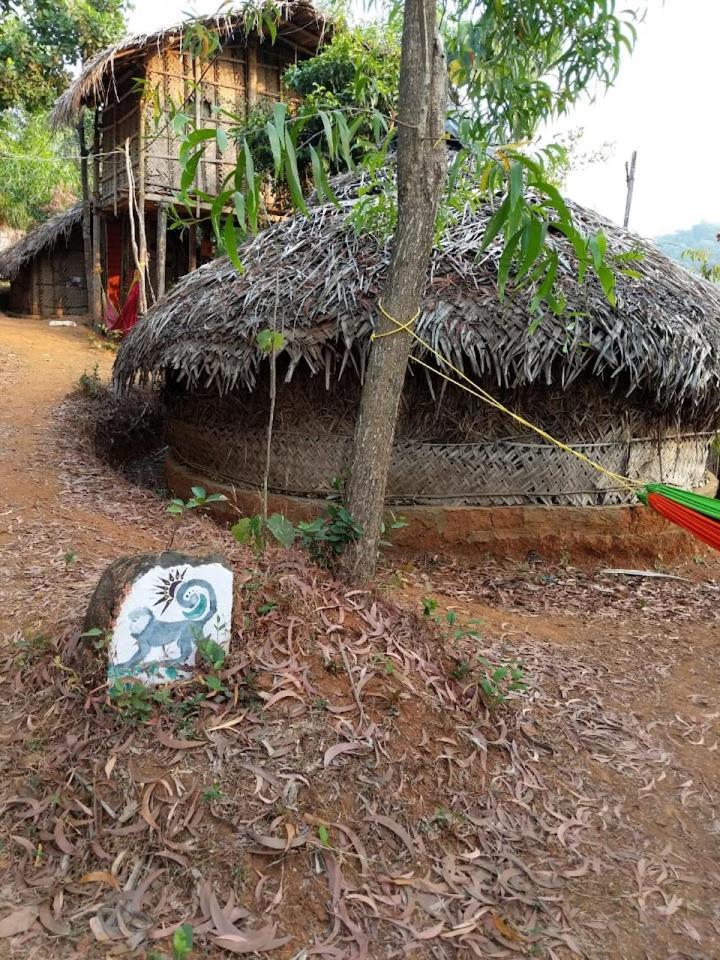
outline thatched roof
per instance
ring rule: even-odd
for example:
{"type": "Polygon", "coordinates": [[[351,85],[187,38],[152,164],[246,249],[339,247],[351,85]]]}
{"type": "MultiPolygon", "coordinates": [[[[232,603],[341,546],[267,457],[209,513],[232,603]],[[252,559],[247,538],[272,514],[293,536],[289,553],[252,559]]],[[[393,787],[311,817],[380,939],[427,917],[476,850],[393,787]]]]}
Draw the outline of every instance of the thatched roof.
{"type": "MultiPolygon", "coordinates": [[[[613,388],[672,411],[685,404],[706,411],[720,408],[720,291],[664,256],[655,247],[584,208],[570,202],[574,219],[587,232],[604,229],[611,254],[640,250],[645,257],[633,265],[642,279],[618,278],[618,307],[611,308],[593,276],[578,286],[570,243],[560,234],[551,232],[549,241],[561,256],[557,284],[567,299],[567,311],[559,318],[548,312],[534,333],[529,330],[529,290],[518,291],[499,302],[497,291],[498,243],[477,257],[490,209],[466,210],[460,221],[447,230],[441,248],[434,253],[417,330],[435,349],[487,385],[512,388],[535,384],[567,386],[582,375],[598,378],[613,388]]],[[[241,385],[252,390],[262,358],[254,340],[258,331],[272,326],[278,288],[277,317],[285,332],[290,376],[301,363],[329,378],[342,375],[349,363],[362,370],[389,260],[389,244],[379,247],[371,236],[357,234],[345,219],[354,201],[352,189],[343,189],[340,210],[329,204],[312,206],[308,219],[298,214],[263,231],[240,250],[245,271],[240,277],[227,259],[219,259],[190,274],[144,316],[121,347],[115,366],[115,381],[123,388],[135,379],[148,380],[171,370],[184,386],[226,393],[241,385]]]]}
{"type": "Polygon", "coordinates": [[[67,241],[74,227],[81,222],[83,213],[82,203],[77,203],[65,211],[44,222],[12,245],[0,253],[0,278],[11,280],[15,278],[23,266],[43,251],[52,249],[60,240],[67,241]]]}
{"type": "MultiPolygon", "coordinates": [[[[117,76],[131,68],[136,69],[138,62],[154,48],[158,51],[180,44],[188,22],[197,23],[196,19],[175,24],[156,32],[129,37],[98,53],[88,61],[79,75],[57,101],[51,115],[51,123],[54,128],[75,123],[83,106],[101,105],[114,95],[117,76]]],[[[278,37],[311,54],[316,51],[329,24],[329,18],[305,0],[281,0],[276,4],[280,9],[278,37]]],[[[263,6],[259,0],[251,1],[199,20],[207,29],[217,31],[223,43],[242,34],[245,12],[249,5],[263,6]]]]}

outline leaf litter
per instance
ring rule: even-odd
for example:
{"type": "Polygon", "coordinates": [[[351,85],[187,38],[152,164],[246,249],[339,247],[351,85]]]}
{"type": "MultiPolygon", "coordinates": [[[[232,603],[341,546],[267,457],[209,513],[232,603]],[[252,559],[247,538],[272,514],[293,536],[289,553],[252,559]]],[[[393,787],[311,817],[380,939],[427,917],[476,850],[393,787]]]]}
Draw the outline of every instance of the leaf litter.
{"type": "Polygon", "coordinates": [[[178,542],[224,549],[237,569],[239,618],[221,677],[225,690],[183,713],[183,688],[172,691],[174,710],[157,708],[149,724],[130,725],[106,700],[104,685],[82,657],[77,624],[96,575],[117,553],[116,521],[148,531],[147,543],[157,545],[174,529],[161,501],[92,458],[79,463],[65,426],[78,420],[77,400],[60,409],[47,456],[76,506],[110,526],[78,578],[45,561],[67,537],[62,518],[26,528],[22,551],[36,558],[29,585],[52,584],[52,600],[39,603],[38,618],[55,629],[29,649],[25,633],[10,635],[3,659],[0,817],[5,843],[0,860],[0,932],[18,949],[40,957],[141,955],[167,946],[175,928],[190,922],[201,956],[264,953],[277,958],[670,956],[692,943],[708,950],[720,932],[718,869],[708,866],[720,834],[709,776],[689,762],[700,750],[716,764],[717,712],[711,688],[698,683],[678,711],[636,709],[646,699],[657,701],[684,651],[683,643],[657,640],[668,612],[691,628],[717,621],[715,585],[659,581],[622,584],[591,574],[545,567],[535,580],[516,565],[413,565],[411,574],[448,603],[483,603],[525,617],[525,627],[548,613],[587,619],[589,599],[602,596],[592,613],[599,637],[594,647],[540,641],[527,629],[496,627],[453,641],[408,608],[403,590],[348,591],[296,551],[269,550],[255,571],[253,558],[204,517],[190,517],[178,542]],[[452,666],[479,653],[492,664],[520,661],[530,689],[490,706],[475,673],[458,678],[452,666]],[[610,656],[601,633],[607,619],[629,627],[625,645],[610,656]],[[653,637],[652,659],[640,645],[653,637]]]}

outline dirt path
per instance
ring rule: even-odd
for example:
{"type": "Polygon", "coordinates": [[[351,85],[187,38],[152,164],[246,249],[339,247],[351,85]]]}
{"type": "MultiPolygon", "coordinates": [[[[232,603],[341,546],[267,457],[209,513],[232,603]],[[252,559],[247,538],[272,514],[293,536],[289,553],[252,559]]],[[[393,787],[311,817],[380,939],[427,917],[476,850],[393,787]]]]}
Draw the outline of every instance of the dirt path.
{"type": "MultiPolygon", "coordinates": [[[[126,909],[117,881],[152,885],[160,932],[146,933],[147,917],[133,914],[133,944],[166,935],[172,924],[194,916],[201,934],[245,916],[256,926],[274,915],[292,944],[269,955],[285,960],[327,936],[340,937],[324,956],[405,957],[399,931],[421,930],[411,949],[418,958],[585,956],[594,960],[712,960],[720,955],[720,696],[720,561],[706,558],[673,571],[681,580],[621,577],[537,562],[525,564],[386,555],[380,586],[387,610],[325,582],[299,555],[275,553],[267,583],[249,583],[237,656],[248,655],[256,680],[236,685],[242,664],[230,670],[236,684],[232,702],[205,704],[189,741],[204,748],[183,754],[173,739],[160,749],[149,726],[127,729],[98,692],[68,685],[56,642],[80,618],[102,568],[120,554],[161,548],[176,529],[161,497],[134,485],[99,461],[82,437],[81,405],[66,400],[83,372],[108,375],[113,355],[93,344],[86,331],[0,317],[0,634],[10,652],[0,682],[0,810],[14,821],[0,827],[0,917],[20,902],[48,897],[52,907],[28,933],[34,956],[105,956],[104,932],[124,950],[126,917],[116,930],[113,910],[126,909]],[[383,869],[349,879],[354,861],[342,849],[343,828],[332,836],[337,847],[289,854],[290,840],[319,814],[357,826],[365,798],[408,830],[396,851],[363,827],[383,869]],[[483,709],[476,690],[486,652],[496,662],[522,661],[531,690],[507,713],[483,709]],[[382,744],[375,767],[350,753],[337,773],[315,761],[332,744],[366,738],[382,744]],[[419,613],[425,599],[440,622],[436,649],[416,656],[417,621],[397,609],[419,613]],[[267,813],[266,834],[288,831],[268,866],[245,831],[267,813]],[[228,915],[207,914],[208,882],[226,893],[228,915]],[[77,881],[84,873],[111,870],[111,882],[89,890],[77,881]],[[224,796],[212,807],[195,785],[213,787],[222,776],[224,796]],[[428,860],[408,860],[402,844],[428,848],[428,860]],[[16,643],[30,644],[31,656],[17,664],[12,652],[16,643]],[[108,741],[115,752],[111,766],[92,744],[108,741]],[[272,690],[283,704],[251,713],[272,690]],[[174,810],[189,808],[182,832],[175,833],[174,810]],[[62,914],[71,920],[69,931],[53,942],[62,914]],[[99,782],[102,811],[85,788],[99,782]],[[168,792],[151,811],[156,781],[168,792]],[[282,599],[283,575],[296,594],[282,599]],[[251,720],[238,726],[238,701],[251,720]],[[376,949],[372,938],[380,929],[387,939],[376,949]],[[269,614],[256,617],[263,595],[269,614]],[[137,773],[158,763],[163,773],[137,773]]],[[[208,520],[192,516],[175,543],[228,551],[227,535],[208,520]]],[[[238,574],[250,562],[238,554],[238,574]]],[[[13,955],[31,955],[23,942],[13,955]]]]}
{"type": "Polygon", "coordinates": [[[49,327],[46,321],[12,319],[0,314],[0,491],[0,633],[37,625],[42,619],[42,608],[52,609],[52,586],[55,576],[82,578],[97,568],[97,561],[122,545],[156,542],[141,528],[89,512],[83,502],[81,484],[76,497],[57,457],[57,428],[52,422],[53,414],[77,385],[82,373],[108,378],[114,354],[96,344],[85,328],[49,327]],[[33,597],[32,611],[27,609],[28,598],[33,597]]]}

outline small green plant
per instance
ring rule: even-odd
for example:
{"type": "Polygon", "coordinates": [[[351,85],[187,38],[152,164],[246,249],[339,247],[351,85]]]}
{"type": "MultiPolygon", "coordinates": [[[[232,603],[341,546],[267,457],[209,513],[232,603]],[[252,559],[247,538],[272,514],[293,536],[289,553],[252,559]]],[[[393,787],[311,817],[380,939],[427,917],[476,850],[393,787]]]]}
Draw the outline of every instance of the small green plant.
{"type": "Polygon", "coordinates": [[[76,563],[77,559],[77,554],[72,550],[68,550],[63,554],[63,559],[67,567],[71,567],[76,563]]]}
{"type": "Polygon", "coordinates": [[[524,693],[527,689],[523,667],[518,664],[512,664],[493,666],[483,657],[478,657],[479,662],[486,668],[486,673],[480,680],[480,686],[491,704],[498,704],[505,701],[509,692],[524,693]]]}
{"type": "Polygon", "coordinates": [[[456,662],[451,673],[451,678],[458,680],[462,680],[470,674],[472,669],[471,665],[468,660],[461,659],[456,662]]]}
{"type": "Polygon", "coordinates": [[[92,646],[96,652],[100,653],[109,649],[112,639],[112,630],[95,627],[83,632],[79,638],[90,640],[92,646]]]}
{"type": "Polygon", "coordinates": [[[96,399],[102,395],[104,390],[101,378],[99,372],[99,363],[96,363],[91,373],[84,371],[79,378],[78,383],[80,389],[83,395],[92,399],[96,399]]]}
{"type": "Polygon", "coordinates": [[[214,800],[218,800],[222,795],[222,790],[217,782],[213,782],[212,786],[203,792],[202,797],[203,802],[208,803],[214,800]]]}
{"type": "Polygon", "coordinates": [[[296,536],[296,530],[287,518],[280,514],[274,513],[265,520],[262,515],[258,514],[240,519],[231,529],[231,534],[238,543],[250,546],[258,558],[265,548],[266,535],[269,534],[282,545],[288,547],[294,543],[296,536]]]}
{"type": "Polygon", "coordinates": [[[434,614],[438,607],[438,602],[435,598],[426,597],[421,600],[423,611],[423,617],[430,618],[434,614]]]}
{"type": "Polygon", "coordinates": [[[174,931],[172,942],[172,956],[173,960],[187,960],[191,953],[193,948],[193,927],[189,924],[184,924],[174,931]]]}
{"type": "Polygon", "coordinates": [[[211,504],[221,502],[226,502],[227,498],[225,495],[216,493],[208,495],[203,487],[197,486],[191,488],[192,497],[185,501],[179,498],[172,498],[166,510],[166,512],[174,516],[182,517],[187,512],[195,509],[204,508],[211,504]]]}
{"type": "Polygon", "coordinates": [[[356,541],[362,534],[362,529],[353,519],[344,504],[328,501],[325,515],[308,522],[300,522],[297,527],[301,543],[313,561],[323,566],[329,566],[334,559],[342,555],[349,544],[356,541]]]}
{"type": "Polygon", "coordinates": [[[124,720],[131,724],[138,724],[147,722],[152,715],[154,704],[153,695],[149,689],[139,682],[117,678],[109,688],[108,693],[110,699],[114,704],[124,720]]]}
{"type": "Polygon", "coordinates": [[[328,828],[324,824],[320,824],[317,831],[318,833],[318,837],[323,846],[329,848],[331,844],[330,843],[330,836],[328,828]]]}
{"type": "Polygon", "coordinates": [[[197,642],[196,649],[202,660],[205,661],[215,670],[221,669],[226,657],[226,651],[222,646],[210,638],[204,636],[197,642]]]}

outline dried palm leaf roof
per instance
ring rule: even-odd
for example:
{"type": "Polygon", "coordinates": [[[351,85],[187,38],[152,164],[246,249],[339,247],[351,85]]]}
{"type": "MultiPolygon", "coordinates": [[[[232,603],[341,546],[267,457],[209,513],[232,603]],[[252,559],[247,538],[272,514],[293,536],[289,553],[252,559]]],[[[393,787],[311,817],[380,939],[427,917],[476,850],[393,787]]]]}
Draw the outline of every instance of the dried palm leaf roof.
{"type": "MultiPolygon", "coordinates": [[[[158,51],[180,44],[189,23],[198,24],[198,19],[192,18],[152,33],[131,36],[99,52],[87,62],[79,75],[57,101],[51,115],[51,123],[54,129],[76,122],[83,105],[101,105],[111,97],[115,89],[116,70],[134,65],[154,47],[158,51]]],[[[281,0],[277,4],[279,11],[278,37],[290,42],[311,54],[316,51],[329,27],[329,18],[306,0],[281,0]]],[[[209,30],[216,31],[224,42],[242,34],[245,14],[250,5],[262,9],[262,3],[252,0],[237,7],[199,20],[209,30]]]]}
{"type": "Polygon", "coordinates": [[[81,222],[83,213],[82,203],[77,203],[65,211],[44,222],[12,245],[0,253],[0,278],[12,280],[26,264],[41,252],[52,249],[60,240],[67,241],[74,227],[81,222]]]}
{"type": "MultiPolygon", "coordinates": [[[[602,228],[614,255],[639,249],[644,258],[633,265],[642,279],[618,278],[618,306],[611,307],[593,276],[578,284],[571,245],[560,233],[550,231],[549,242],[559,254],[558,288],[567,300],[567,310],[561,317],[548,313],[534,330],[529,326],[531,290],[518,290],[499,301],[497,287],[499,243],[478,255],[491,208],[465,209],[458,222],[447,228],[441,245],[433,253],[417,332],[445,357],[487,385],[512,388],[535,384],[567,386],[582,375],[600,379],[613,389],[642,396],[665,410],[685,405],[706,412],[720,408],[720,291],[667,258],[655,247],[577,204],[569,204],[577,224],[588,233],[602,228]]],[[[328,204],[311,206],[308,218],[298,214],[263,231],[240,250],[245,272],[240,276],[226,257],[219,259],[190,274],[144,316],[122,346],[115,365],[115,381],[123,388],[136,379],[146,381],[171,370],[183,386],[227,393],[241,385],[252,390],[262,357],[255,340],[259,330],[272,327],[275,314],[285,333],[290,375],[303,362],[313,372],[340,376],[349,361],[362,371],[389,260],[389,243],[378,244],[370,234],[358,234],[346,220],[355,201],[355,191],[349,184],[339,190],[340,209],[328,204]]]]}

